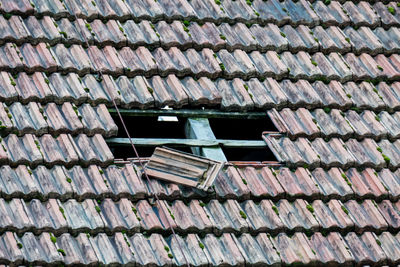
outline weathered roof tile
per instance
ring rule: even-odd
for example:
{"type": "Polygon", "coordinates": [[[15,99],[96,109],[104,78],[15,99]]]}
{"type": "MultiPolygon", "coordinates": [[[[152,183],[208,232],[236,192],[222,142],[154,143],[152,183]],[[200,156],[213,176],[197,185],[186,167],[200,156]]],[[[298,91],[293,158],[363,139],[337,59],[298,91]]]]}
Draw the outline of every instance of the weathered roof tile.
{"type": "Polygon", "coordinates": [[[352,259],[351,254],[346,251],[345,246],[343,241],[338,241],[342,239],[337,233],[332,233],[325,237],[321,233],[317,233],[311,237],[310,243],[313,250],[318,257],[319,261],[325,264],[329,264],[334,262],[338,262],[342,264],[348,264],[352,259]]]}
{"type": "Polygon", "coordinates": [[[286,234],[279,234],[277,237],[273,238],[273,243],[274,245],[280,253],[282,261],[286,264],[311,264],[315,263],[317,259],[315,254],[313,254],[310,244],[306,236],[302,233],[295,233],[291,239],[286,234]]]}
{"type": "Polygon", "coordinates": [[[265,167],[260,170],[254,168],[248,167],[243,170],[241,169],[238,170],[241,177],[245,180],[250,191],[253,196],[265,196],[278,197],[284,195],[284,190],[281,185],[276,178],[276,173],[272,170],[267,167],[265,167]]]}
{"type": "Polygon", "coordinates": [[[15,11],[23,13],[32,13],[33,11],[33,7],[31,6],[29,1],[25,0],[19,2],[15,2],[11,0],[6,0],[2,1],[2,9],[8,13],[11,12],[15,11]]]}
{"type": "Polygon", "coordinates": [[[292,203],[291,203],[284,199],[278,202],[276,206],[278,209],[280,218],[284,224],[284,226],[291,230],[297,231],[301,229],[311,230],[315,230],[319,228],[319,224],[318,223],[311,213],[307,208],[308,203],[303,200],[297,199],[292,203]]]}
{"type": "Polygon", "coordinates": [[[265,234],[260,234],[257,239],[253,238],[248,234],[244,234],[236,239],[240,242],[237,244],[239,249],[244,257],[245,261],[255,265],[259,265],[266,264],[271,265],[276,265],[281,263],[280,257],[274,249],[272,243],[269,239],[265,234]]]}
{"type": "Polygon", "coordinates": [[[366,200],[359,204],[354,200],[350,200],[344,204],[352,218],[354,222],[356,227],[356,231],[372,229],[385,230],[388,226],[384,218],[380,213],[375,202],[372,200],[366,200]]]}
{"type": "Polygon", "coordinates": [[[370,232],[367,232],[360,236],[357,236],[355,233],[351,232],[345,236],[346,243],[347,243],[356,261],[365,264],[369,264],[373,262],[382,263],[386,260],[386,256],[382,249],[377,243],[377,238],[375,234],[370,232]]]}
{"type": "MultiPolygon", "coordinates": [[[[400,20],[399,21],[399,17],[394,15],[390,13],[387,6],[383,3],[379,1],[377,1],[373,6],[377,16],[381,19],[382,23],[383,23],[388,26],[398,25],[400,20]]],[[[396,14],[397,9],[396,5],[388,3],[390,4],[388,6],[392,7],[395,11],[396,14]]]]}
{"type": "Polygon", "coordinates": [[[398,252],[399,248],[398,243],[399,245],[398,235],[395,236],[387,232],[383,232],[380,236],[379,234],[379,240],[381,244],[381,246],[387,257],[390,262],[396,263],[400,260],[398,252]]]}

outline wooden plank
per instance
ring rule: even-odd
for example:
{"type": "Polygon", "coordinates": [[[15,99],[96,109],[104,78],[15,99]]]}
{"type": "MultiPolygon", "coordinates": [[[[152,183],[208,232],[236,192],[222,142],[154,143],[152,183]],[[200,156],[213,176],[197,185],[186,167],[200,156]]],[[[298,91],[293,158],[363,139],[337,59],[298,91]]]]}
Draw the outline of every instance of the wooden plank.
{"type": "MultiPolygon", "coordinates": [[[[146,110],[124,109],[119,109],[122,116],[175,116],[185,118],[193,117],[194,118],[215,118],[238,119],[264,119],[268,116],[266,112],[227,112],[216,110],[189,110],[185,109],[175,110],[146,110]]],[[[110,115],[117,115],[116,109],[109,109],[110,115]]]]}
{"type": "MultiPolygon", "coordinates": [[[[191,138],[205,140],[217,140],[212,130],[207,118],[188,118],[185,127],[185,134],[187,138],[191,138]]],[[[197,155],[204,156],[211,159],[222,161],[226,162],[227,160],[220,146],[216,146],[212,147],[192,147],[192,152],[197,155]]]]}
{"type": "MultiPolygon", "coordinates": [[[[237,148],[241,147],[252,148],[260,148],[267,147],[266,143],[260,139],[260,141],[254,140],[238,140],[218,139],[214,140],[194,139],[178,139],[156,138],[132,138],[132,141],[135,145],[145,147],[162,146],[166,146],[170,145],[176,147],[216,147],[220,145],[229,148],[237,148]]],[[[109,138],[105,141],[111,146],[130,146],[129,138],[109,138]]]]}

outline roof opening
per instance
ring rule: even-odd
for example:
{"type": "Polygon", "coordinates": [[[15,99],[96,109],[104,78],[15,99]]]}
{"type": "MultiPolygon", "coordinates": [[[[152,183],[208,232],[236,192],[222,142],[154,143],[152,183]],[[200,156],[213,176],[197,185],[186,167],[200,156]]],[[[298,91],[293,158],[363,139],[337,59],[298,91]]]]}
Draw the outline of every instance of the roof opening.
{"type": "MultiPolygon", "coordinates": [[[[269,149],[262,138],[262,133],[266,131],[273,132],[279,132],[270,119],[265,113],[240,113],[208,112],[199,109],[199,117],[196,117],[196,111],[190,110],[153,110],[148,111],[122,110],[123,118],[126,125],[141,158],[142,157],[151,157],[156,147],[166,147],[220,161],[277,161],[274,155],[269,149]]],[[[107,141],[116,159],[136,158],[118,115],[114,113],[113,118],[119,129],[117,138],[109,138],[107,141]]]]}
{"type": "Polygon", "coordinates": [[[244,147],[234,148],[229,148],[223,147],[222,149],[228,161],[277,161],[276,157],[274,155],[271,150],[267,147],[259,148],[244,147]]]}
{"type": "Polygon", "coordinates": [[[261,140],[262,132],[267,131],[278,131],[268,116],[267,115],[262,119],[237,119],[215,118],[209,119],[210,125],[213,131],[216,138],[219,139],[245,140],[261,140]]]}
{"type": "MultiPolygon", "coordinates": [[[[124,116],[123,118],[126,125],[129,133],[131,137],[138,138],[186,138],[185,136],[184,127],[186,120],[185,118],[179,118],[177,121],[176,117],[170,116],[124,116]]],[[[117,116],[112,116],[114,121],[118,127],[118,137],[123,138],[128,138],[125,132],[119,117],[117,116]]]]}

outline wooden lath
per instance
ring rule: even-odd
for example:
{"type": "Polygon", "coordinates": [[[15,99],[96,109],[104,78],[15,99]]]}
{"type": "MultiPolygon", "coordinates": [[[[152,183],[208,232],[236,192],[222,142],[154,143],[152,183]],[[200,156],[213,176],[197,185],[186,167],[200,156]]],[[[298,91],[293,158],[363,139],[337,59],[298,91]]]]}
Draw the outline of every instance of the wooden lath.
{"type": "MultiPolygon", "coordinates": [[[[215,118],[238,119],[263,119],[268,116],[266,112],[232,112],[209,109],[204,110],[200,109],[193,110],[189,109],[167,110],[169,109],[151,110],[125,109],[119,109],[121,115],[126,116],[175,116],[183,118],[215,118]]],[[[109,111],[111,115],[115,115],[117,110],[110,108],[109,111]]]]}
{"type": "MultiPolygon", "coordinates": [[[[230,148],[241,147],[256,148],[260,148],[267,147],[266,143],[261,140],[239,140],[217,139],[213,140],[195,139],[179,139],[157,138],[132,138],[132,142],[136,145],[141,146],[162,146],[171,145],[183,147],[213,147],[221,145],[221,146],[230,148]]],[[[108,144],[118,146],[130,146],[129,138],[109,138],[105,140],[108,144]]]]}

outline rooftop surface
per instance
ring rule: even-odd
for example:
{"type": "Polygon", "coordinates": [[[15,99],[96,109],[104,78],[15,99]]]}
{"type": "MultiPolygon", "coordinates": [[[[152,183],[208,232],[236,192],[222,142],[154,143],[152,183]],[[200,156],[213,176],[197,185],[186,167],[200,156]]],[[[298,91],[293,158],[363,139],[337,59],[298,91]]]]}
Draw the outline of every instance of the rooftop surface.
{"type": "Polygon", "coordinates": [[[0,254],[0,265],[66,265],[195,266],[285,266],[289,265],[374,266],[400,265],[400,3],[386,1],[220,0],[0,0],[0,254]],[[259,133],[259,138],[274,155],[279,164],[228,162],[216,179],[211,192],[206,193],[184,186],[141,177],[139,167],[126,161],[115,163],[113,153],[107,139],[123,131],[114,120],[108,108],[113,108],[113,99],[122,110],[158,110],[167,105],[175,110],[217,110],[225,112],[264,112],[278,131],[259,133]]]}

